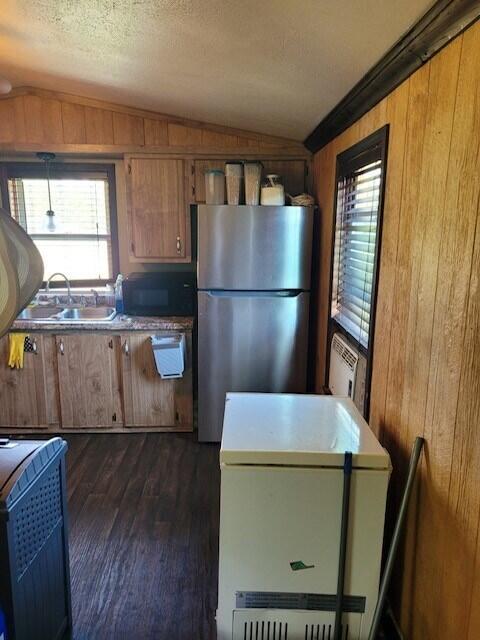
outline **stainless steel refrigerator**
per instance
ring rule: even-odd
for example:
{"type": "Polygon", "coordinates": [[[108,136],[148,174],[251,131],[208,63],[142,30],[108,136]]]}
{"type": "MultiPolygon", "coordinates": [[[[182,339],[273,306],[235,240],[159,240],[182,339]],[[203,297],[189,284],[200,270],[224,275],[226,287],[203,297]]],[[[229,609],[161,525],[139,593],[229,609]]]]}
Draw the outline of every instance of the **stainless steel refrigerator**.
{"type": "Polygon", "coordinates": [[[198,425],[200,441],[221,441],[225,396],[228,391],[305,393],[306,382],[313,216],[313,209],[305,207],[199,205],[198,210],[198,425]]]}

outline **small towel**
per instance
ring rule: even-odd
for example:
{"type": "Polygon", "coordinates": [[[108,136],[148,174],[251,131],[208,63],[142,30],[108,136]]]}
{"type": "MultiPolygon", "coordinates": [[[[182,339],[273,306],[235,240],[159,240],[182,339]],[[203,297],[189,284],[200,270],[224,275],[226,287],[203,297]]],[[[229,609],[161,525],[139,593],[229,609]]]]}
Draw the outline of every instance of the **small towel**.
{"type": "Polygon", "coordinates": [[[25,339],[28,337],[27,334],[19,333],[9,333],[9,355],[8,366],[12,368],[22,369],[24,364],[24,349],[25,339]]]}

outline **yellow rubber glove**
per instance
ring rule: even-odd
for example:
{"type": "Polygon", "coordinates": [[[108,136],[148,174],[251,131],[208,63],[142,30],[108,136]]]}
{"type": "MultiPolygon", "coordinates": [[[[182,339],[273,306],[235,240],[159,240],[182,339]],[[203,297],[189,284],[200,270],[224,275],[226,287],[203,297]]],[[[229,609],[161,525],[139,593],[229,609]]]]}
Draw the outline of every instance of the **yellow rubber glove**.
{"type": "Polygon", "coordinates": [[[20,369],[24,367],[24,344],[27,334],[19,333],[9,333],[9,354],[8,367],[20,369]]]}

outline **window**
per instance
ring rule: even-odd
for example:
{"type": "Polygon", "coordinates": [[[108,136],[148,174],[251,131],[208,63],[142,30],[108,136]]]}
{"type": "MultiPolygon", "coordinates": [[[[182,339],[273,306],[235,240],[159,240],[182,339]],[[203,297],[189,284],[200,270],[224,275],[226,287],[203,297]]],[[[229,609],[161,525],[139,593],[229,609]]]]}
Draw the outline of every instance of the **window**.
{"type": "Polygon", "coordinates": [[[337,157],[337,169],[333,255],[331,306],[331,319],[334,324],[341,327],[363,353],[368,353],[371,347],[374,315],[377,262],[380,240],[381,218],[385,157],[388,128],[384,127],[337,157]]]}
{"type": "Polygon", "coordinates": [[[114,167],[110,165],[98,165],[50,164],[50,182],[47,181],[45,165],[41,163],[31,164],[13,163],[7,165],[5,171],[11,215],[32,237],[43,258],[45,278],[55,272],[63,272],[74,285],[100,285],[113,280],[118,272],[118,251],[117,253],[114,167]],[[49,186],[53,216],[46,215],[49,208],[49,186]]]}

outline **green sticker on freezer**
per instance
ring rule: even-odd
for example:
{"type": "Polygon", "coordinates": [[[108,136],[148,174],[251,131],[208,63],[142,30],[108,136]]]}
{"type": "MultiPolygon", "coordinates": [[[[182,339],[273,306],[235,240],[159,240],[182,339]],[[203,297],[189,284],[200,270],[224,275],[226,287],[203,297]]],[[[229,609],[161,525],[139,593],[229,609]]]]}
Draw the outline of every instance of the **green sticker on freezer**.
{"type": "Polygon", "coordinates": [[[307,565],[302,561],[294,561],[290,563],[291,568],[294,572],[295,571],[314,568],[315,565],[307,565]]]}

